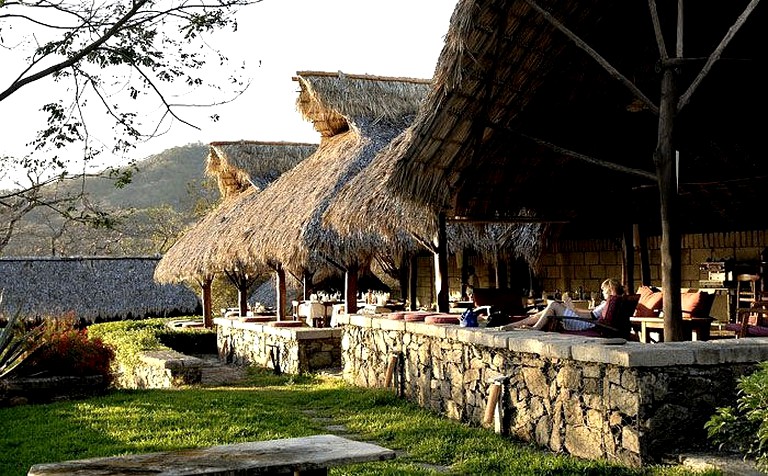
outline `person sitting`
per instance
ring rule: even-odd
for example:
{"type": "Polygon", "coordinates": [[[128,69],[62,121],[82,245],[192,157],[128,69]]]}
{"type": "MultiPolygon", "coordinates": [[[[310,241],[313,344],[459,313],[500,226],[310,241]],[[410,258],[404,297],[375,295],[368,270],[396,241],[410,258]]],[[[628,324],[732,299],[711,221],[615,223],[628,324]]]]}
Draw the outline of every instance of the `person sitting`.
{"type": "Polygon", "coordinates": [[[542,310],[526,318],[501,327],[500,330],[508,330],[516,328],[525,328],[537,330],[547,330],[552,316],[566,317],[562,321],[562,328],[569,331],[577,331],[595,327],[595,323],[579,319],[566,319],[570,317],[586,318],[596,321],[602,317],[609,295],[624,295],[624,287],[617,279],[609,278],[602,282],[601,289],[603,296],[603,301],[592,310],[574,308],[569,296],[562,301],[552,301],[542,310]]]}

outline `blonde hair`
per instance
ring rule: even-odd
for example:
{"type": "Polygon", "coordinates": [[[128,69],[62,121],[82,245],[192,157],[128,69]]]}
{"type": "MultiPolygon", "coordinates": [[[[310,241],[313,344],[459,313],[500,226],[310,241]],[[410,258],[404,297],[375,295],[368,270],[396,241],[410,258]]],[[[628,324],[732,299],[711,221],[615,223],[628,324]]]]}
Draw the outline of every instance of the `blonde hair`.
{"type": "Polygon", "coordinates": [[[608,278],[601,283],[601,291],[608,291],[610,296],[610,294],[623,295],[625,291],[623,286],[621,282],[613,278],[608,278]]]}

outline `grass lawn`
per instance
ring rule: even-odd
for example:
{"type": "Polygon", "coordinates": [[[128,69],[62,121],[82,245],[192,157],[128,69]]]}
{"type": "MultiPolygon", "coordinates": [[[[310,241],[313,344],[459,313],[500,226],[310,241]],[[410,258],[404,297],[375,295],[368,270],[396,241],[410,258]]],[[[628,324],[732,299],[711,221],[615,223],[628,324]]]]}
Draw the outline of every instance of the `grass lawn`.
{"type": "Polygon", "coordinates": [[[390,391],[349,387],[337,378],[327,376],[279,377],[262,370],[251,369],[249,377],[240,384],[224,387],[199,387],[170,390],[117,390],[103,397],[0,409],[0,476],[24,476],[33,464],[102,456],[172,450],[184,448],[330,433],[349,435],[398,451],[398,457],[391,461],[352,465],[330,469],[332,475],[426,475],[443,474],[570,475],[655,475],[720,474],[719,472],[695,473],[680,467],[655,467],[638,470],[602,462],[586,461],[544,452],[484,429],[470,427],[429,412],[398,398],[390,391]]]}

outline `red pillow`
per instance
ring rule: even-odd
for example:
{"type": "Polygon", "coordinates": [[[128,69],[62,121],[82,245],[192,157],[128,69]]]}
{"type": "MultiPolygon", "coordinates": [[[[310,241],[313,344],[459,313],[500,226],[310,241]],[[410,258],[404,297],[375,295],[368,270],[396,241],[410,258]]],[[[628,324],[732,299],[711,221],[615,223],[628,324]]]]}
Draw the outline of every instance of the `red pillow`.
{"type": "Polygon", "coordinates": [[[687,292],[681,293],[681,307],[683,311],[690,311],[688,312],[683,312],[683,317],[686,318],[693,317],[700,318],[704,318],[708,317],[714,302],[715,295],[699,291],[700,292],[687,292]]]}
{"type": "Polygon", "coordinates": [[[640,296],[640,298],[636,308],[634,316],[639,317],[657,317],[663,308],[663,294],[660,290],[647,286],[641,286],[637,292],[640,296]]]}

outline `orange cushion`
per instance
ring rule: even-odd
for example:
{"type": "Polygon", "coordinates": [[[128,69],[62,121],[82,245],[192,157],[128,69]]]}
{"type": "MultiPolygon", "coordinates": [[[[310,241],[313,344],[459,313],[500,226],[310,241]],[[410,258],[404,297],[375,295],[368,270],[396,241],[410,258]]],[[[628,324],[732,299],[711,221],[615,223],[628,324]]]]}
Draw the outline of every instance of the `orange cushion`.
{"type": "Polygon", "coordinates": [[[663,308],[663,295],[661,291],[655,288],[647,286],[641,286],[637,292],[640,296],[634,315],[637,317],[657,317],[663,308]]]}
{"type": "Polygon", "coordinates": [[[405,321],[414,322],[419,322],[424,321],[426,317],[437,313],[418,311],[414,312],[406,312],[404,318],[405,321]]]}
{"type": "Polygon", "coordinates": [[[390,313],[387,317],[388,319],[393,320],[403,320],[405,313],[403,312],[393,312],[395,313],[390,313]]]}
{"type": "Polygon", "coordinates": [[[270,326],[273,327],[304,327],[305,325],[303,321],[292,321],[288,320],[290,321],[273,321],[266,324],[270,326]]]}
{"type": "Polygon", "coordinates": [[[442,313],[444,314],[437,314],[426,316],[424,322],[428,324],[459,324],[460,320],[458,316],[442,313]]]}
{"type": "Polygon", "coordinates": [[[681,306],[683,311],[690,311],[682,313],[684,317],[689,317],[704,318],[708,317],[714,302],[715,295],[703,292],[685,292],[681,294],[681,306]]]}

